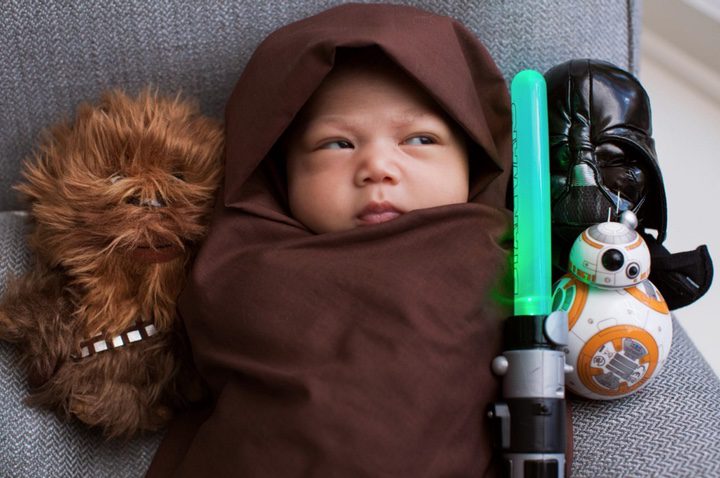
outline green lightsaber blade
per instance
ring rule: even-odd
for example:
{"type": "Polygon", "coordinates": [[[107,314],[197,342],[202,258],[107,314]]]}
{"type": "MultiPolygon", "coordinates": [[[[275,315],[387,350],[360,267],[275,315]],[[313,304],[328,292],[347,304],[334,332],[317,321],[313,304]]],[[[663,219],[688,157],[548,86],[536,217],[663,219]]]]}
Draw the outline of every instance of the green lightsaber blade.
{"type": "Polygon", "coordinates": [[[548,315],[551,311],[551,229],[549,151],[546,84],[542,75],[536,71],[524,70],[515,76],[511,84],[513,137],[514,243],[513,267],[514,271],[514,315],[548,315]]]}

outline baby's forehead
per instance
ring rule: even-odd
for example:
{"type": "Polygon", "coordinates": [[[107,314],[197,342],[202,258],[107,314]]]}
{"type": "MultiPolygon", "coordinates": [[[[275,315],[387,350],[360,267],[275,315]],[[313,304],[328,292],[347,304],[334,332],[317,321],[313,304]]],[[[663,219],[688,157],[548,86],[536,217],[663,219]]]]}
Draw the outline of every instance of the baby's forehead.
{"type": "MultiPolygon", "coordinates": [[[[412,124],[425,121],[445,121],[444,118],[435,111],[419,107],[412,107],[405,109],[389,110],[383,118],[384,121],[392,126],[401,127],[412,124]]],[[[344,126],[353,126],[355,119],[353,111],[337,113],[321,109],[318,109],[314,115],[306,117],[306,122],[319,123],[325,125],[345,127],[344,126]]]]}
{"type": "Polygon", "coordinates": [[[400,125],[424,119],[431,119],[449,122],[447,115],[437,102],[430,96],[422,86],[396,65],[388,60],[369,62],[363,58],[363,61],[344,61],[337,65],[324,79],[303,108],[295,121],[306,123],[321,121],[328,124],[340,124],[350,122],[354,113],[360,113],[364,110],[373,108],[377,111],[382,111],[389,116],[389,120],[400,125]]]}

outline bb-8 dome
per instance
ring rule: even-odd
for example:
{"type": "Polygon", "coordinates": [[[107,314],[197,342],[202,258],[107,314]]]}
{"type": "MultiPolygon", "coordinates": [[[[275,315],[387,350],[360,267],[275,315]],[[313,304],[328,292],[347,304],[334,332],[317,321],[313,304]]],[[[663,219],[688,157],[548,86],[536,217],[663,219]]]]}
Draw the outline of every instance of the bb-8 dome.
{"type": "Polygon", "coordinates": [[[584,231],[574,243],[570,253],[569,269],[571,273],[587,284],[605,288],[623,288],[638,284],[647,279],[650,272],[650,252],[645,242],[637,232],[624,223],[612,222],[606,222],[592,226],[584,231]]]}

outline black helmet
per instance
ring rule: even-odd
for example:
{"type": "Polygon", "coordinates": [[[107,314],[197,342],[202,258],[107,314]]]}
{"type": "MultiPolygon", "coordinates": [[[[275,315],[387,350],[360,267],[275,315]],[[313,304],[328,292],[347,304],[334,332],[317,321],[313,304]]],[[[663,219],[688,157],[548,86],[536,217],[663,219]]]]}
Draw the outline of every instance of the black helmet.
{"type": "Polygon", "coordinates": [[[666,236],[667,220],[666,195],[652,137],[650,102],[646,91],[633,75],[607,62],[587,59],[576,59],[557,65],[546,72],[549,124],[553,252],[557,269],[565,269],[572,244],[582,231],[594,224],[611,220],[619,220],[622,213],[627,210],[634,212],[639,222],[638,229],[650,247],[652,258],[651,279],[664,295],[671,310],[694,302],[707,291],[712,281],[712,263],[705,245],[693,251],[671,254],[661,245],[666,236]]]}
{"type": "Polygon", "coordinates": [[[657,240],[662,244],[666,233],[666,197],[652,137],[651,115],[649,99],[643,87],[633,75],[609,63],[595,60],[582,59],[569,61],[554,67],[545,74],[548,92],[549,129],[550,134],[553,228],[558,241],[572,243],[585,228],[608,219],[617,220],[624,210],[633,210],[639,221],[638,230],[651,229],[657,230],[657,240]]]}

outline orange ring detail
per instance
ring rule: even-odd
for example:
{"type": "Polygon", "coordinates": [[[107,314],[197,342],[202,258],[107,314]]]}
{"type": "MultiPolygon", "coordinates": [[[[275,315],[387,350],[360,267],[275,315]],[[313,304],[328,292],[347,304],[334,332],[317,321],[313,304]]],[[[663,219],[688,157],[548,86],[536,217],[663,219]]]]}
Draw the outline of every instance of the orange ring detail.
{"type": "Polygon", "coordinates": [[[638,234],[638,236],[637,240],[633,243],[627,246],[627,249],[630,250],[634,249],[642,245],[643,241],[642,237],[638,234]]]}
{"type": "Polygon", "coordinates": [[[569,278],[568,282],[564,287],[566,290],[574,286],[576,291],[572,306],[568,312],[569,323],[568,325],[570,331],[572,329],[578,320],[586,304],[589,292],[589,286],[583,282],[578,280],[569,274],[565,276],[569,278]]]}
{"type": "MultiPolygon", "coordinates": [[[[637,286],[633,286],[625,289],[630,295],[648,307],[657,312],[664,314],[670,314],[669,309],[667,304],[664,300],[660,294],[660,301],[649,296],[640,290],[637,286]]],[[[660,293],[658,290],[658,295],[660,293]]]]}
{"type": "Polygon", "coordinates": [[[582,240],[592,247],[597,249],[601,249],[605,246],[599,243],[598,243],[591,239],[587,233],[586,229],[582,234],[582,240]]]}
{"type": "Polygon", "coordinates": [[[578,356],[577,363],[577,370],[580,380],[588,389],[597,394],[609,397],[623,395],[635,390],[644,384],[652,375],[658,364],[659,353],[656,341],[645,329],[628,325],[618,325],[602,330],[591,338],[583,347],[578,356]],[[591,361],[597,350],[606,343],[611,342],[617,351],[622,345],[622,338],[631,338],[643,344],[648,351],[647,355],[641,358],[640,363],[648,363],[648,368],[642,378],[632,386],[623,383],[615,390],[609,390],[596,383],[592,376],[602,374],[602,369],[592,366],[591,361]]]}

